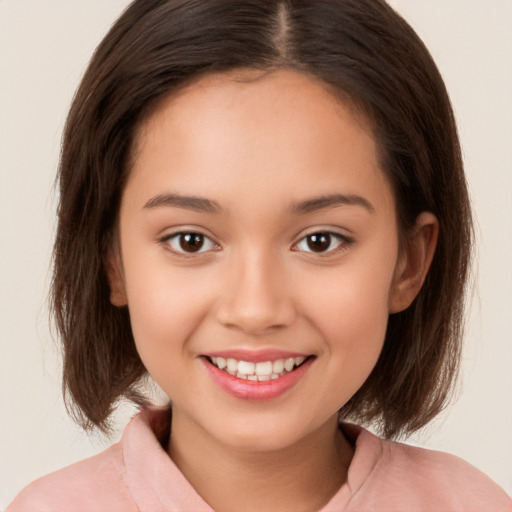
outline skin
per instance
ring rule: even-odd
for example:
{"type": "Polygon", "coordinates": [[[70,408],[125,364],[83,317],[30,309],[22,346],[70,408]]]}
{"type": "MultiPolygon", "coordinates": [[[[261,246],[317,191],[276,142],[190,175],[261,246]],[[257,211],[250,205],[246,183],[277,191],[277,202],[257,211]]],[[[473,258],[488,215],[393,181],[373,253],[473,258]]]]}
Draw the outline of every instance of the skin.
{"type": "Polygon", "coordinates": [[[337,428],[337,411],[359,388],[373,369],[382,347],[389,313],[403,310],[412,302],[422,285],[434,251],[438,228],[435,216],[426,212],[419,216],[405,253],[399,250],[395,203],[389,182],[379,165],[376,145],[369,125],[348,105],[337,100],[319,81],[295,72],[282,70],[256,77],[253,72],[207,76],[166,101],[142,125],[134,154],[134,165],[124,191],[119,216],[119,246],[112,249],[110,274],[111,302],[118,306],[128,305],[137,348],[148,372],[174,402],[169,454],[198,492],[216,511],[304,511],[320,509],[344,483],[354,450],[337,428]],[[238,348],[250,350],[279,349],[312,355],[314,361],[297,384],[276,399],[259,401],[234,398],[213,382],[205,368],[203,353],[238,348]],[[217,202],[220,211],[200,211],[187,205],[155,204],[154,198],[167,194],[198,197],[217,202]],[[353,203],[332,205],[310,211],[292,211],[295,204],[336,193],[361,198],[353,203]],[[207,236],[199,253],[183,251],[177,232],[202,234],[207,236]],[[307,234],[330,231],[336,233],[324,252],[312,251],[307,234]]]}

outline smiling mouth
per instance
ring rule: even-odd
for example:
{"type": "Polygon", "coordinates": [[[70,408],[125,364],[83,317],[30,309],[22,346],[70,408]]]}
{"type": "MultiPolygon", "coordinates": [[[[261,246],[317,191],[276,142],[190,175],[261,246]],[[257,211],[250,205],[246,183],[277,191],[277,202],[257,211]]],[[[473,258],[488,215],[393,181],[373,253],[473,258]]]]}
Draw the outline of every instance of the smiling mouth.
{"type": "Polygon", "coordinates": [[[207,361],[220,370],[228,374],[238,378],[250,381],[266,381],[275,380],[292,372],[312,357],[292,357],[284,359],[278,359],[271,361],[257,362],[253,362],[229,358],[206,356],[207,361]]]}

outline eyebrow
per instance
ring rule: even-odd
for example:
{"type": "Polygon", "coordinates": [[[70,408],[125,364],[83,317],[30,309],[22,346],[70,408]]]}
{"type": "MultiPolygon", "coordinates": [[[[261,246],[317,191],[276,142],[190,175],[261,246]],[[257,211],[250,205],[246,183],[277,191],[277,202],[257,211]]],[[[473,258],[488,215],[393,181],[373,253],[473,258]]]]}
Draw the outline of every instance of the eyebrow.
{"type": "MultiPolygon", "coordinates": [[[[371,213],[375,214],[375,208],[368,200],[361,196],[350,194],[330,194],[309,199],[296,203],[291,206],[290,210],[293,215],[302,215],[342,205],[354,206],[361,206],[371,213]]],[[[160,194],[153,197],[145,203],[144,208],[150,209],[161,207],[175,207],[209,213],[221,213],[223,210],[217,202],[209,199],[195,196],[184,196],[173,192],[168,194],[160,194]]]]}
{"type": "Polygon", "coordinates": [[[369,212],[373,214],[375,213],[375,209],[371,203],[362,196],[350,194],[331,194],[313,198],[293,204],[291,208],[292,215],[300,215],[315,212],[324,209],[342,205],[355,206],[361,206],[369,212]]]}
{"type": "Polygon", "coordinates": [[[160,194],[153,197],[145,203],[144,207],[149,209],[166,206],[171,207],[175,207],[209,213],[219,213],[223,210],[218,203],[212,200],[194,196],[184,196],[179,194],[171,193],[169,194],[160,194]]]}

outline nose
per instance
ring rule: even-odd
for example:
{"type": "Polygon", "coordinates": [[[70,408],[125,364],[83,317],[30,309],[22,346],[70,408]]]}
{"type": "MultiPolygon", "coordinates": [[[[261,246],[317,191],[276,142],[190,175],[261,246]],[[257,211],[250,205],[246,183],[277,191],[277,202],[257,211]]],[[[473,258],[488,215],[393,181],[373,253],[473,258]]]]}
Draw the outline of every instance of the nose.
{"type": "Polygon", "coordinates": [[[294,321],[296,314],[295,304],[286,284],[285,274],[277,259],[260,254],[253,253],[230,263],[227,271],[230,276],[224,281],[225,287],[221,294],[216,313],[218,321],[226,327],[238,330],[251,335],[262,335],[288,326],[294,321]]]}

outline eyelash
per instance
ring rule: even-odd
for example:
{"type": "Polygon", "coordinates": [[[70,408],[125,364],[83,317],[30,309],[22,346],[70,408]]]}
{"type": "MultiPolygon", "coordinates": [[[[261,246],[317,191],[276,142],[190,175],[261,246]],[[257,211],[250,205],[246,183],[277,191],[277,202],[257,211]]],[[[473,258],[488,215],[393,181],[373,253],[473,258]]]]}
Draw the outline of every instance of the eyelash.
{"type": "Polygon", "coordinates": [[[210,250],[218,250],[218,245],[208,236],[196,231],[181,231],[167,235],[160,239],[160,242],[168,246],[170,251],[180,256],[187,257],[192,257],[197,254],[201,254],[210,250]],[[186,236],[201,237],[202,243],[197,251],[185,251],[181,245],[186,236]],[[203,251],[203,245],[205,241],[211,246],[203,251]],[[181,247],[182,250],[172,245],[173,242],[177,242],[181,247]]]}
{"type": "Polygon", "coordinates": [[[337,232],[325,230],[326,231],[321,230],[309,233],[302,237],[293,247],[298,247],[302,244],[306,244],[310,241],[314,242],[313,237],[321,237],[328,240],[328,250],[323,251],[305,250],[303,252],[314,254],[321,257],[325,257],[334,255],[348,248],[352,244],[354,240],[347,236],[337,232]],[[338,242],[337,246],[333,248],[331,247],[335,240],[338,242]]]}
{"type": "MultiPolygon", "coordinates": [[[[292,250],[297,251],[301,251],[306,253],[315,254],[321,257],[331,256],[347,248],[353,243],[353,239],[336,232],[326,230],[324,231],[320,230],[309,233],[301,238],[299,241],[292,246],[292,250]],[[318,251],[301,249],[299,248],[301,244],[308,244],[310,250],[309,241],[315,243],[313,237],[322,237],[328,244],[327,250],[318,251]],[[339,244],[333,248],[331,247],[335,239],[339,244]]],[[[169,249],[173,253],[183,257],[192,257],[197,254],[200,254],[214,250],[219,250],[219,245],[215,243],[212,239],[203,233],[190,230],[192,231],[182,231],[173,233],[165,236],[160,239],[160,243],[165,244],[169,249]],[[193,237],[200,237],[200,245],[197,251],[186,251],[183,247],[182,242],[186,242],[186,236],[193,237]],[[210,246],[205,249],[203,247],[205,242],[210,246]],[[173,247],[173,242],[179,244],[179,247],[173,247]]],[[[317,240],[321,243],[323,241],[317,240]]]]}

